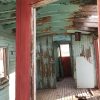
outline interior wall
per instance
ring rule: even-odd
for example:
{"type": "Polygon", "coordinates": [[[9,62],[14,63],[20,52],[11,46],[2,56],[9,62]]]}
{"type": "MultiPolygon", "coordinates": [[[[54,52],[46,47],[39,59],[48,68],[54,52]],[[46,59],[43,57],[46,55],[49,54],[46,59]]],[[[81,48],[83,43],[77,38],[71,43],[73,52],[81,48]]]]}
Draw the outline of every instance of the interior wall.
{"type": "Polygon", "coordinates": [[[7,47],[8,49],[8,66],[9,78],[9,82],[5,84],[0,86],[0,100],[15,100],[15,64],[16,66],[15,60],[16,56],[15,58],[16,55],[15,50],[15,36],[11,36],[13,35],[8,33],[8,34],[3,33],[5,34],[0,34],[0,47],[7,47]],[[5,88],[2,88],[3,87],[5,88]]]}
{"type": "Polygon", "coordinates": [[[93,39],[92,35],[81,35],[81,40],[79,41],[75,41],[75,35],[72,35],[72,42],[73,56],[74,71],[74,77],[76,80],[76,57],[78,57],[83,56],[88,62],[93,64],[94,69],[94,73],[93,71],[94,74],[95,80],[96,83],[96,73],[95,60],[94,45],[93,39]]]}
{"type": "Polygon", "coordinates": [[[37,38],[37,89],[50,88],[55,88],[56,86],[56,76],[54,64],[54,56],[53,41],[53,37],[51,36],[44,36],[46,37],[41,37],[37,38]]]}

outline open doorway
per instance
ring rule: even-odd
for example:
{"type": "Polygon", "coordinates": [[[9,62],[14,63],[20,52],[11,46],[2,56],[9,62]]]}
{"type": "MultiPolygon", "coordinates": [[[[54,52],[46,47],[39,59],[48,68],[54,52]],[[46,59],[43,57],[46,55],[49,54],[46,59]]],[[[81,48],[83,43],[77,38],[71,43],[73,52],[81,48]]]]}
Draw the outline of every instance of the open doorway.
{"type": "Polygon", "coordinates": [[[63,44],[59,44],[59,47],[57,48],[58,56],[58,60],[59,64],[57,66],[58,73],[57,80],[58,81],[65,78],[72,77],[72,65],[71,61],[72,63],[71,59],[72,61],[71,57],[72,59],[71,54],[71,49],[72,51],[71,46],[71,44],[69,43],[65,43],[63,44]]]}
{"type": "Polygon", "coordinates": [[[61,60],[63,68],[64,76],[65,77],[72,77],[72,73],[71,64],[71,53],[70,55],[71,51],[70,53],[71,48],[70,50],[70,44],[62,44],[60,45],[61,55],[61,60]]]}

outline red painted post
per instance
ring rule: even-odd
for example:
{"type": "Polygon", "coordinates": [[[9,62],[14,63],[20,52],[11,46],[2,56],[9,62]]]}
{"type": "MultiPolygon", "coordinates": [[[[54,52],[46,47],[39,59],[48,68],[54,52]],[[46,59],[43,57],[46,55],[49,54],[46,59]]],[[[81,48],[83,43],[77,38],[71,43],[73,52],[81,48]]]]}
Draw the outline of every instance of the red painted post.
{"type": "Polygon", "coordinates": [[[100,0],[97,0],[98,13],[99,20],[98,21],[98,35],[97,46],[96,50],[97,48],[97,58],[98,56],[97,60],[98,64],[97,62],[98,66],[97,64],[98,68],[97,66],[97,72],[98,76],[97,74],[98,78],[98,81],[97,79],[98,83],[98,87],[100,90],[100,0]]]}
{"type": "Polygon", "coordinates": [[[100,40],[96,39],[98,40],[94,40],[94,45],[96,57],[96,73],[97,85],[99,89],[99,53],[98,49],[99,51],[98,45],[98,41],[100,40]]]}
{"type": "Polygon", "coordinates": [[[16,0],[16,19],[17,17],[16,22],[16,100],[30,100],[31,94],[31,85],[30,80],[31,76],[30,78],[31,60],[31,30],[32,32],[31,27],[31,11],[30,0],[16,0]]]}

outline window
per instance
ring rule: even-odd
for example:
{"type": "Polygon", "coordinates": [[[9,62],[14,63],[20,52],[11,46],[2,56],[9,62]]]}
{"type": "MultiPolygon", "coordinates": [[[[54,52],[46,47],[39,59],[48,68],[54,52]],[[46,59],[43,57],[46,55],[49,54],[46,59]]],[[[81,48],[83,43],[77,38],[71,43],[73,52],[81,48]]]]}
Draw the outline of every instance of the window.
{"type": "Polygon", "coordinates": [[[61,52],[61,56],[64,57],[69,57],[70,55],[70,49],[69,44],[62,44],[61,46],[60,44],[61,52]]]}
{"type": "Polygon", "coordinates": [[[8,78],[7,67],[7,48],[0,48],[0,85],[1,85],[6,82],[7,82],[8,78]]]}

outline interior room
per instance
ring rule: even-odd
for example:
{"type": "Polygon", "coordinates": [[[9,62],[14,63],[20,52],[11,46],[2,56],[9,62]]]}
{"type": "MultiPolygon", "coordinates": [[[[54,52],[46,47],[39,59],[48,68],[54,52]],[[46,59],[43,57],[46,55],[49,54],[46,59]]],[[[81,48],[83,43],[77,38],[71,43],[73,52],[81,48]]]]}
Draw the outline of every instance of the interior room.
{"type": "Polygon", "coordinates": [[[99,8],[100,2],[96,0],[0,0],[0,100],[100,100],[100,60],[99,62],[100,56],[100,34],[99,36],[100,28],[100,17],[99,19],[100,13],[99,8]]]}
{"type": "Polygon", "coordinates": [[[96,57],[95,42],[98,36],[98,24],[97,5],[97,1],[91,0],[59,0],[59,1],[40,7],[36,8],[37,14],[36,12],[37,20],[36,41],[37,42],[36,46],[37,46],[36,54],[37,70],[36,78],[37,94],[37,100],[50,100],[62,100],[77,100],[77,98],[90,98],[92,99],[91,93],[96,91],[93,90],[98,88],[97,84],[96,63],[96,57]]]}

